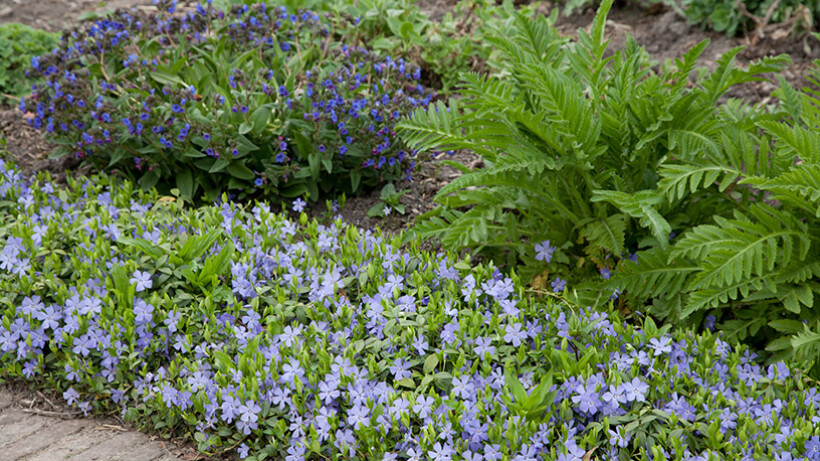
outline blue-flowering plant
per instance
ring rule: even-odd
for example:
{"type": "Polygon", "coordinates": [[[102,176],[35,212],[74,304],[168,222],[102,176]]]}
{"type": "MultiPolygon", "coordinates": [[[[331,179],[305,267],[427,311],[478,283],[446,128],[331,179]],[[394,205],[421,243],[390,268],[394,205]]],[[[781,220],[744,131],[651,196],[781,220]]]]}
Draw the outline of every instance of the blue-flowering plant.
{"type": "Polygon", "coordinates": [[[506,277],[492,266],[473,266],[450,255],[435,255],[382,238],[379,233],[348,227],[338,220],[329,225],[272,214],[266,202],[243,206],[228,202],[193,210],[174,198],[142,191],[129,182],[101,176],[57,187],[44,175],[27,180],[9,164],[0,162],[0,378],[17,377],[59,389],[67,403],[86,412],[113,411],[150,428],[194,437],[203,453],[238,454],[242,459],[459,460],[613,460],[820,459],[820,393],[814,383],[782,362],[763,368],[752,353],[716,334],[658,328],[651,319],[630,325],[618,315],[532,297],[516,276],[506,277]]]}
{"type": "Polygon", "coordinates": [[[184,199],[197,199],[203,192],[210,201],[229,190],[243,197],[263,192],[288,198],[307,194],[315,201],[322,192],[356,192],[366,186],[407,177],[413,169],[415,153],[404,148],[391,129],[394,122],[415,105],[429,103],[431,95],[418,85],[419,69],[398,59],[381,58],[365,49],[346,47],[318,14],[308,11],[293,12],[260,4],[236,6],[227,13],[202,4],[182,13],[174,2],[162,0],[159,14],[147,15],[122,11],[70,33],[57,52],[34,59],[34,74],[46,77],[46,83],[38,86],[33,95],[20,103],[20,108],[36,114],[30,123],[48,132],[48,137],[62,146],[57,155],[75,155],[106,171],[116,170],[138,181],[143,188],[178,189],[184,199]]]}

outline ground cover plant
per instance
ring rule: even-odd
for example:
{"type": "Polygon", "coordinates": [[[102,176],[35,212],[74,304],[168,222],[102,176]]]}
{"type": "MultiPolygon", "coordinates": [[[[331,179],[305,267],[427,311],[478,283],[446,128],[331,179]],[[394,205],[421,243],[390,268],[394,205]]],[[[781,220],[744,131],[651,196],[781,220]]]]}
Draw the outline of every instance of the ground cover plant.
{"type": "Polygon", "coordinates": [[[419,85],[419,67],[343,43],[316,12],[268,8],[264,3],[234,7],[228,13],[203,4],[183,14],[176,14],[176,2],[162,0],[160,14],[148,16],[125,12],[95,22],[69,34],[59,51],[35,62],[35,73],[47,78],[31,98],[20,102],[20,109],[32,113],[31,124],[47,132],[47,137],[63,146],[58,154],[75,155],[105,171],[116,170],[138,180],[143,188],[179,189],[184,199],[198,199],[202,190],[209,201],[230,190],[243,197],[261,193],[271,196],[295,197],[307,194],[314,201],[323,193],[357,192],[363,187],[408,177],[415,166],[416,152],[406,150],[391,129],[397,118],[417,105],[429,102],[432,95],[419,85]]]}
{"type": "Polygon", "coordinates": [[[732,346],[715,334],[656,327],[650,319],[637,328],[617,315],[530,297],[516,276],[507,277],[491,266],[473,267],[450,256],[401,249],[378,235],[336,222],[328,226],[271,213],[264,202],[246,206],[226,203],[193,209],[181,202],[106,175],[71,181],[66,189],[54,186],[45,175],[25,179],[8,163],[0,163],[0,294],[0,368],[5,376],[19,376],[61,390],[67,402],[85,411],[115,411],[155,429],[189,433],[207,453],[231,452],[247,459],[563,459],[817,459],[820,455],[820,392],[783,362],[762,368],[748,349],[732,346]]]}
{"type": "Polygon", "coordinates": [[[16,23],[0,24],[0,103],[14,103],[31,92],[31,85],[38,82],[26,78],[26,71],[31,67],[32,59],[36,59],[41,55],[52,51],[59,43],[59,35],[16,23]]]}
{"type": "MultiPolygon", "coordinates": [[[[454,93],[459,83],[459,76],[462,72],[486,68],[486,62],[493,60],[495,51],[490,43],[483,38],[492,34],[505,34],[512,29],[514,2],[507,0],[501,4],[493,0],[461,0],[440,19],[435,20],[421,10],[414,0],[300,0],[267,2],[270,6],[283,4],[292,9],[305,8],[319,12],[331,13],[327,18],[350,45],[368,46],[379,52],[412,60],[423,67],[423,78],[444,95],[454,93]]],[[[227,9],[234,5],[253,4],[257,0],[222,0],[213,4],[227,9]]],[[[523,15],[533,15],[539,5],[539,1],[517,6],[523,15]]]]}

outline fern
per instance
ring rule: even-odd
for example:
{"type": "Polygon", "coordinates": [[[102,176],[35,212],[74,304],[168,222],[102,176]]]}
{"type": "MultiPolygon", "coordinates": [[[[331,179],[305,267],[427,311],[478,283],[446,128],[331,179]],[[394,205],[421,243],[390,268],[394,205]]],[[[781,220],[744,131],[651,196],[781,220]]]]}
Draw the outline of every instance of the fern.
{"type": "Polygon", "coordinates": [[[636,261],[625,260],[620,263],[616,276],[607,283],[607,288],[617,288],[634,296],[642,298],[665,298],[683,290],[689,279],[702,270],[698,265],[669,264],[667,253],[659,248],[638,253],[636,261]]]}
{"type": "Polygon", "coordinates": [[[809,126],[798,130],[777,121],[788,111],[804,122],[818,102],[790,92],[788,110],[768,111],[734,101],[720,102],[734,85],[766,78],[764,74],[782,69],[789,57],[766,58],[743,69],[733,65],[740,48],[721,56],[714,71],[696,75],[696,64],[709,42],[700,42],[674,63],[656,71],[645,51],[629,37],[624,48],[608,56],[604,31],[611,0],[602,2],[590,31],[580,31],[576,43],[560,36],[553,26],[555,18],[515,16],[511,33],[488,38],[498,51],[489,76],[464,73],[462,98],[416,110],[411,117],[396,124],[400,135],[412,148],[437,151],[461,148],[482,155],[485,167],[473,170],[461,169],[463,174],[441,190],[434,199],[440,207],[417,220],[415,232],[452,250],[478,252],[530,277],[547,272],[570,280],[574,297],[595,304],[606,303],[616,287],[631,306],[674,321],[694,322],[708,312],[725,313],[723,325],[736,325],[738,336],[769,335],[774,306],[798,303],[802,310],[814,309],[800,283],[814,283],[818,250],[809,230],[820,208],[814,156],[820,150],[809,126]],[[557,249],[550,262],[535,259],[534,244],[547,240],[557,249]],[[737,311],[763,313],[755,319],[745,319],[733,314],[737,311]],[[615,269],[612,278],[602,283],[599,269],[615,269]],[[622,258],[636,251],[637,263],[622,258]],[[796,156],[803,160],[803,168],[795,169],[796,156]]]}
{"type": "Polygon", "coordinates": [[[765,180],[750,179],[745,182],[773,193],[771,198],[802,209],[820,219],[820,164],[800,166],[771,179],[765,180]]]}
{"type": "Polygon", "coordinates": [[[666,248],[671,230],[671,227],[664,217],[658,212],[656,207],[661,202],[662,197],[651,191],[641,191],[634,194],[628,194],[616,191],[595,190],[591,199],[594,202],[607,201],[628,215],[634,218],[638,218],[640,225],[651,230],[652,234],[655,238],[660,246],[666,248]]]}

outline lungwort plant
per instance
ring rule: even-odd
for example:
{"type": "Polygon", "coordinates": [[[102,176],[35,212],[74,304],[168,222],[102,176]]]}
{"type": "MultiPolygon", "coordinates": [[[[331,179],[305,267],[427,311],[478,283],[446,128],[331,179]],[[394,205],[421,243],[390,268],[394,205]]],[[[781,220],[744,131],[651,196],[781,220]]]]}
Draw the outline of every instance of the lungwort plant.
{"type": "MultiPolygon", "coordinates": [[[[718,193],[705,198],[684,188],[658,189],[661,170],[687,165],[703,138],[732,145],[750,145],[756,138],[757,122],[774,116],[733,103],[718,102],[734,84],[761,79],[761,73],[779,70],[788,57],[768,58],[743,70],[733,67],[736,48],[719,59],[715,70],[696,79],[695,64],[708,42],[701,42],[673,64],[654,73],[647,55],[630,37],[624,50],[605,58],[604,24],[611,2],[603,2],[589,34],[580,29],[577,43],[560,36],[552,25],[557,16],[529,18],[517,15],[515,34],[491,38],[501,52],[497,71],[504,78],[486,78],[473,74],[463,74],[463,99],[415,111],[411,120],[400,122],[398,128],[411,147],[434,150],[465,149],[481,154],[485,167],[474,171],[457,164],[464,174],[442,189],[435,199],[441,206],[423,216],[415,230],[424,237],[438,237],[446,248],[476,250],[511,266],[523,264],[522,272],[527,278],[552,279],[553,290],[562,291],[567,278],[579,299],[590,305],[605,302],[614,292],[602,292],[596,284],[577,285],[581,282],[607,277],[618,261],[641,248],[657,248],[662,252],[668,251],[672,234],[711,221],[713,214],[728,214],[735,205],[718,193]]],[[[712,173],[704,177],[709,185],[714,178],[712,173]]]]}
{"type": "Polygon", "coordinates": [[[408,176],[414,167],[414,153],[406,151],[391,128],[397,119],[418,104],[426,104],[432,96],[419,85],[420,70],[408,63],[345,44],[316,12],[268,8],[265,4],[234,6],[229,13],[202,4],[183,14],[176,10],[176,2],[160,1],[161,12],[154,15],[121,12],[108,19],[101,19],[69,34],[57,52],[32,61],[33,74],[47,79],[19,107],[32,113],[31,123],[61,145],[60,155],[74,155],[105,171],[117,170],[140,183],[145,190],[155,186],[166,192],[175,186],[184,198],[198,199],[202,192],[211,201],[229,189],[244,196],[262,193],[293,198],[307,193],[315,201],[321,193],[356,192],[363,187],[408,176]]]}
{"type": "MultiPolygon", "coordinates": [[[[610,283],[643,300],[653,299],[653,314],[699,322],[708,312],[724,322],[719,326],[730,335],[768,349],[775,360],[793,357],[798,361],[815,360],[812,375],[820,377],[820,320],[816,300],[820,287],[820,156],[820,92],[807,89],[802,93],[796,91],[782,79],[778,92],[788,116],[787,122],[761,121],[756,124],[766,135],[760,144],[740,144],[704,137],[698,145],[692,145],[686,158],[678,164],[662,167],[658,191],[673,204],[684,194],[712,203],[723,194],[733,213],[716,215],[713,221],[696,227],[683,234],[668,252],[659,248],[638,254],[637,262],[625,261],[610,283]]],[[[820,83],[820,71],[815,66],[811,80],[815,85],[820,83]]]]}

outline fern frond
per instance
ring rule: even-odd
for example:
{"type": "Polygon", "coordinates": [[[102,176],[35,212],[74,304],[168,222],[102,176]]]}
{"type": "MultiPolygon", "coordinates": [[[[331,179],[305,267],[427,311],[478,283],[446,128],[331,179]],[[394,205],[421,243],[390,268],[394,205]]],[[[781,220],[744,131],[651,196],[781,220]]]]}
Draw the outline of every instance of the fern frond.
{"type": "Polygon", "coordinates": [[[794,263],[780,270],[775,280],[775,283],[782,284],[788,283],[795,284],[800,284],[814,278],[820,279],[820,261],[815,261],[807,264],[802,262],[794,263]]]}
{"type": "Polygon", "coordinates": [[[653,191],[640,191],[633,194],[629,194],[619,191],[595,190],[591,199],[592,202],[606,201],[631,217],[638,218],[640,225],[649,229],[660,245],[664,248],[668,247],[671,227],[665,218],[658,212],[656,208],[664,198],[653,191]]]}
{"type": "Polygon", "coordinates": [[[475,146],[464,138],[462,129],[457,122],[459,115],[458,103],[451,101],[450,108],[440,101],[435,104],[431,104],[426,108],[419,108],[415,110],[410,118],[400,121],[397,125],[397,131],[401,132],[404,140],[409,146],[421,150],[431,150],[472,149],[479,150],[481,146],[475,146]]]}
{"type": "Polygon", "coordinates": [[[751,178],[742,182],[754,185],[759,188],[773,193],[771,198],[805,210],[820,219],[820,164],[803,164],[793,168],[789,171],[769,180],[761,180],[757,178],[751,178]]]}
{"type": "Polygon", "coordinates": [[[773,271],[777,263],[790,262],[793,255],[802,261],[806,258],[810,244],[805,225],[788,214],[780,212],[765,205],[753,205],[749,210],[752,219],[739,212],[735,212],[735,220],[715,216],[716,226],[699,226],[691,230],[680,240],[671,254],[673,258],[694,254],[702,257],[703,272],[696,277],[689,286],[689,290],[701,290],[713,288],[721,289],[773,271]]]}
{"type": "Polygon", "coordinates": [[[696,311],[707,308],[716,308],[731,301],[735,301],[742,297],[745,298],[752,292],[763,289],[765,284],[769,279],[768,275],[743,280],[729,285],[718,288],[711,288],[692,291],[689,296],[687,304],[681,312],[681,319],[684,319],[696,311]]]}
{"type": "Polygon", "coordinates": [[[792,159],[796,156],[805,162],[812,163],[820,163],[820,135],[814,129],[810,130],[800,127],[794,127],[782,122],[765,121],[757,124],[774,135],[780,155],[792,159]]]}
{"type": "Polygon", "coordinates": [[[690,277],[702,270],[698,265],[687,265],[680,261],[669,262],[667,253],[658,247],[652,250],[637,252],[637,263],[630,260],[622,261],[610,280],[605,285],[611,289],[619,288],[625,292],[643,299],[654,297],[663,297],[668,294],[680,292],[690,277]]]}
{"type": "Polygon", "coordinates": [[[667,199],[671,203],[684,197],[687,191],[693,194],[712,185],[722,176],[717,189],[722,192],[742,175],[741,171],[721,165],[697,163],[693,164],[684,163],[665,165],[661,167],[659,173],[662,178],[658,184],[658,189],[667,199]]]}
{"type": "Polygon", "coordinates": [[[720,158],[722,149],[718,141],[709,136],[709,128],[715,129],[717,123],[713,121],[709,126],[698,126],[696,130],[673,129],[669,131],[669,150],[675,153],[677,158],[686,159],[694,159],[702,152],[713,158],[720,158]]]}
{"type": "Polygon", "coordinates": [[[470,174],[457,177],[447,185],[440,189],[436,197],[441,197],[462,189],[479,186],[505,186],[524,189],[536,194],[541,194],[545,192],[544,186],[539,177],[544,171],[555,168],[555,162],[547,157],[540,160],[532,160],[525,163],[503,163],[492,167],[474,171],[470,174]]]}
{"type": "Polygon", "coordinates": [[[613,214],[604,219],[595,219],[582,228],[580,235],[585,238],[593,249],[599,249],[617,255],[623,254],[627,222],[627,217],[623,214],[613,214]]]}

